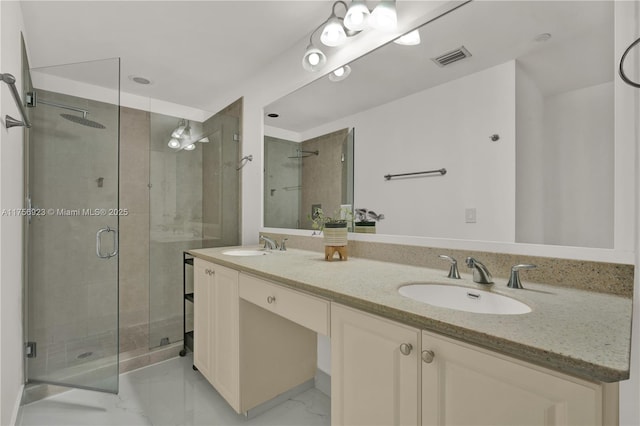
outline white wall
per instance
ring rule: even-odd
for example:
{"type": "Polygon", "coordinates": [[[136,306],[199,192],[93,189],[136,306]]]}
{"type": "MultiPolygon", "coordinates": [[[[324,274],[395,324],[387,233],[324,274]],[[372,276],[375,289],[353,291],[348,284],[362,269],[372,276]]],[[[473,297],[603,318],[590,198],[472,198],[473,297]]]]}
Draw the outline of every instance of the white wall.
{"type": "MultiPolygon", "coordinates": [[[[627,152],[616,152],[616,198],[620,197],[618,181],[624,181],[631,185],[635,185],[634,199],[629,201],[633,204],[623,212],[616,211],[616,223],[620,223],[620,214],[631,216],[636,228],[632,235],[622,236],[616,227],[616,247],[619,239],[632,238],[635,250],[635,272],[631,356],[631,367],[630,379],[620,383],[620,426],[636,426],[640,424],[640,356],[640,195],[637,190],[640,186],[640,151],[637,147],[640,142],[640,128],[638,122],[640,111],[640,89],[634,88],[623,83],[621,79],[616,77],[615,81],[616,95],[616,136],[632,139],[635,148],[632,155],[627,152]],[[630,121],[636,123],[634,132],[619,134],[618,122],[630,121]],[[622,158],[625,162],[625,167],[620,171],[619,162],[622,158]]],[[[624,50],[630,44],[640,35],[640,2],[616,2],[616,50],[615,57],[620,58],[624,50]]],[[[640,56],[636,47],[635,52],[629,55],[625,69],[630,77],[636,82],[640,81],[640,56]]],[[[626,232],[632,234],[627,230],[621,228],[620,232],[626,232]]]]}
{"type": "Polygon", "coordinates": [[[544,107],[545,112],[543,145],[546,152],[543,170],[545,181],[544,243],[573,246],[613,248],[614,229],[614,145],[613,82],[567,92],[545,98],[544,107]]]}
{"type": "Polygon", "coordinates": [[[517,164],[516,187],[516,242],[586,247],[614,248],[614,183],[615,171],[614,86],[613,81],[544,97],[534,82],[523,69],[517,66],[516,76],[517,145],[516,152],[517,164]]]}
{"type": "MultiPolygon", "coordinates": [[[[7,425],[14,424],[21,396],[23,378],[22,355],[23,351],[22,318],[22,217],[2,215],[0,221],[0,424],[7,425]]],[[[4,129],[4,116],[8,114],[19,120],[20,115],[6,84],[1,83],[0,91],[0,209],[23,208],[23,128],[4,129]]],[[[13,74],[17,78],[16,85],[20,93],[22,84],[22,59],[20,33],[24,28],[20,2],[2,1],[0,5],[0,72],[13,74]]]]}
{"type": "MultiPolygon", "coordinates": [[[[43,89],[50,91],[112,104],[117,104],[119,99],[120,106],[172,116],[179,117],[198,122],[203,122],[213,114],[207,111],[146,97],[123,92],[109,88],[81,82],[46,73],[41,70],[31,72],[34,88],[43,89]]],[[[109,61],[96,61],[80,64],[85,67],[86,72],[90,72],[91,66],[111,66],[113,62],[109,61]]]]}
{"type": "Polygon", "coordinates": [[[520,66],[516,64],[516,165],[516,241],[539,244],[544,244],[544,226],[543,215],[536,209],[527,208],[527,206],[535,205],[540,206],[544,205],[544,174],[541,166],[544,162],[543,138],[544,114],[544,102],[542,94],[535,83],[520,66]]]}
{"type": "Polygon", "coordinates": [[[304,133],[302,138],[307,139],[346,127],[354,127],[356,131],[355,152],[356,177],[354,191],[356,208],[366,208],[385,214],[385,219],[377,224],[379,234],[408,235],[423,235],[438,238],[499,241],[514,242],[515,235],[515,61],[505,63],[339,120],[304,133]],[[383,175],[437,169],[446,168],[446,175],[385,181],[383,175]],[[476,208],[476,223],[465,223],[465,208],[476,208]],[[499,133],[500,141],[492,142],[488,136],[499,133]],[[384,205],[378,204],[380,199],[385,200],[384,205]]]}

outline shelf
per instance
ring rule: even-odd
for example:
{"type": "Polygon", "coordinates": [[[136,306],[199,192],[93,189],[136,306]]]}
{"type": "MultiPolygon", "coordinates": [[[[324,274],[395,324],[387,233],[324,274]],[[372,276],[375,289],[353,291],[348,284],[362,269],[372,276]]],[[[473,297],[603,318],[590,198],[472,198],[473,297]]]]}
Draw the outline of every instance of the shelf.
{"type": "Polygon", "coordinates": [[[193,303],[194,301],[194,293],[189,293],[184,295],[185,299],[193,303]]]}

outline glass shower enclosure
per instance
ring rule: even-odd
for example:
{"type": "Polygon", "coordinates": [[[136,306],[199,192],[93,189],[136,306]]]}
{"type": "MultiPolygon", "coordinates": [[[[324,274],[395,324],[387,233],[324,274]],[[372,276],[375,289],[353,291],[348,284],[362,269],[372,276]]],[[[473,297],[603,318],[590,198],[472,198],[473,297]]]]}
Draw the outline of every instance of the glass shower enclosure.
{"type": "Polygon", "coordinates": [[[119,216],[127,213],[119,210],[119,121],[120,65],[119,58],[33,69],[25,87],[27,108],[33,127],[27,131],[25,158],[26,202],[32,213],[25,222],[25,331],[26,383],[44,383],[116,393],[118,389],[119,334],[118,323],[118,242],[119,216]]]}
{"type": "MultiPolygon", "coordinates": [[[[240,175],[239,166],[241,99],[228,107],[201,122],[151,112],[150,123],[150,212],[149,217],[150,239],[149,274],[149,348],[155,348],[183,341],[183,251],[191,249],[238,245],[240,240],[240,175]],[[193,145],[190,149],[172,148],[168,143],[174,130],[182,124],[187,124],[193,145]]],[[[191,330],[192,305],[186,302],[186,329],[191,330]]],[[[192,292],[190,286],[187,282],[187,292],[192,292]]]]}

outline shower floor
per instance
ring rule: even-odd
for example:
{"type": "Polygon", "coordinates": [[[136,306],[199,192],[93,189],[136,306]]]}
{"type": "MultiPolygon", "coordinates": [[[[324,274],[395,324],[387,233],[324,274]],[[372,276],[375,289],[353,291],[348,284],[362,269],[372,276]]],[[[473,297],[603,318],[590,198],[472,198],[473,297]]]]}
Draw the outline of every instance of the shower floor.
{"type": "MultiPolygon", "coordinates": [[[[160,347],[160,341],[154,342],[154,348],[149,348],[149,325],[144,324],[120,329],[120,348],[119,359],[115,357],[117,349],[113,332],[107,332],[79,339],[71,339],[65,342],[48,345],[38,344],[37,357],[29,360],[29,377],[42,381],[62,383],[66,382],[99,384],[101,380],[112,378],[115,370],[115,363],[119,362],[118,372],[122,373],[157,363],[176,356],[183,347],[182,340],[172,341],[160,347]]],[[[33,383],[24,388],[23,405],[69,390],[65,387],[45,384],[33,383]]],[[[152,328],[160,334],[173,331],[175,332],[166,336],[175,336],[176,320],[162,322],[152,328]]],[[[180,316],[179,335],[182,336],[182,319],[180,316]]]]}

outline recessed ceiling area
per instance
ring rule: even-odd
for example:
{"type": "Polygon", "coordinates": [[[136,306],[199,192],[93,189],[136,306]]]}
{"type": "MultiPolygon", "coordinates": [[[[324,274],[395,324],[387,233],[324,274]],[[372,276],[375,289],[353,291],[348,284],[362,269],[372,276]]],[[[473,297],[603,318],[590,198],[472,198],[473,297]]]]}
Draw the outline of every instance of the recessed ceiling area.
{"type": "MultiPolygon", "coordinates": [[[[30,65],[41,72],[55,74],[57,68],[43,69],[42,67],[120,57],[121,61],[121,91],[200,109],[206,109],[216,95],[248,79],[308,34],[326,15],[332,1],[237,1],[23,1],[22,6],[30,65]],[[131,75],[145,77],[153,82],[148,85],[140,85],[127,77],[131,75]]],[[[102,79],[82,74],[73,77],[84,83],[95,84],[102,79]]]]}
{"type": "Polygon", "coordinates": [[[265,109],[266,113],[277,111],[281,116],[276,120],[265,118],[266,125],[300,133],[371,108],[462,77],[514,59],[535,82],[544,96],[610,81],[614,77],[613,1],[474,1],[420,28],[421,45],[415,46],[402,46],[390,43],[351,63],[352,72],[348,79],[335,83],[324,77],[273,103],[265,109]],[[444,67],[437,66],[432,59],[461,46],[464,46],[473,55],[444,67]],[[544,32],[552,35],[545,41],[535,41],[544,32]]]}

